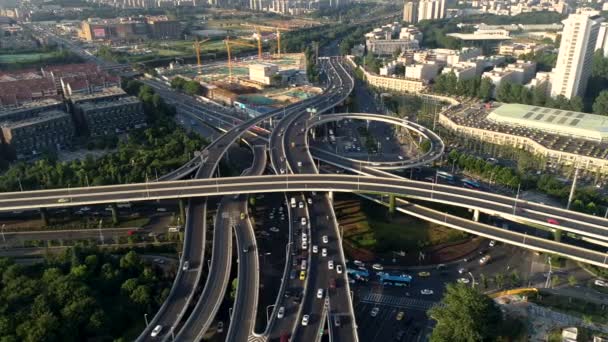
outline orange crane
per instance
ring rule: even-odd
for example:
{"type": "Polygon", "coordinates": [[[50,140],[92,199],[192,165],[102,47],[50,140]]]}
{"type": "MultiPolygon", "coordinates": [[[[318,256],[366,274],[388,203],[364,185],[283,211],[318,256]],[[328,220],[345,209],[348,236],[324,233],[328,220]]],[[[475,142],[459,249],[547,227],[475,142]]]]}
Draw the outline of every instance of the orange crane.
{"type": "Polygon", "coordinates": [[[200,74],[202,74],[201,52],[201,44],[202,44],[210,40],[210,38],[208,38],[202,41],[199,41],[197,37],[194,44],[197,58],[198,72],[200,74]]]}
{"type": "Polygon", "coordinates": [[[260,32],[263,31],[274,31],[276,32],[277,42],[277,57],[281,58],[281,31],[286,30],[288,29],[285,29],[277,27],[261,26],[257,26],[256,29],[257,35],[258,39],[258,43],[261,50],[261,36],[260,32]]]}
{"type": "MultiPolygon", "coordinates": [[[[232,82],[232,71],[231,48],[231,44],[236,45],[252,47],[256,47],[256,45],[237,41],[231,41],[228,36],[224,41],[227,49],[228,64],[229,72],[229,81],[232,82]]],[[[259,55],[258,58],[261,59],[261,55],[259,55]]]]}

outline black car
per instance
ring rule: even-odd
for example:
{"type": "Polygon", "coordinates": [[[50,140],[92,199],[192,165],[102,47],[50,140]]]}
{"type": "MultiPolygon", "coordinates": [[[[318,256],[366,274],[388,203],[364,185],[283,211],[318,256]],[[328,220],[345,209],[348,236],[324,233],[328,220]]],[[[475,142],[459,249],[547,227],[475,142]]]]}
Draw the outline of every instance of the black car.
{"type": "Polygon", "coordinates": [[[300,293],[296,293],[298,294],[295,294],[293,298],[293,302],[296,304],[300,304],[302,300],[302,294],[300,293]]]}
{"type": "Polygon", "coordinates": [[[403,330],[399,330],[396,334],[394,340],[397,341],[401,341],[403,338],[405,334],[405,331],[403,330]]]}

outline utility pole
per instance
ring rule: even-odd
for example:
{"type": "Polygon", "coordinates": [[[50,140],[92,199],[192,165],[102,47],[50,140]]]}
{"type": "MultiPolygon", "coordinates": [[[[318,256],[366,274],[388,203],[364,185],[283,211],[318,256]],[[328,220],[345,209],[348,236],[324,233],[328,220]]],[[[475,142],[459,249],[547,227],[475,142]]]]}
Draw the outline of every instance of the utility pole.
{"type": "Polygon", "coordinates": [[[569,209],[575,193],[577,180],[578,176],[579,170],[578,166],[576,166],[573,180],[567,204],[567,210],[569,210],[569,209]]]}

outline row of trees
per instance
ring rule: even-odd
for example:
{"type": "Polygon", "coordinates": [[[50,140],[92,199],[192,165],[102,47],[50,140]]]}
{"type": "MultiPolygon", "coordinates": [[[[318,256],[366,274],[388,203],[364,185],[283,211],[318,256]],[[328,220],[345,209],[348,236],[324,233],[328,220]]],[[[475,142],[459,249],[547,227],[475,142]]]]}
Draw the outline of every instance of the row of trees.
{"type": "Polygon", "coordinates": [[[187,80],[180,77],[176,77],[171,80],[171,87],[178,90],[182,91],[189,95],[202,95],[203,89],[199,82],[192,80],[187,80]]]}
{"type": "Polygon", "coordinates": [[[498,184],[512,188],[516,188],[522,181],[518,173],[517,173],[511,168],[493,164],[478,157],[461,153],[453,149],[448,156],[448,161],[453,164],[466,171],[482,177],[488,180],[492,179],[494,181],[498,184]]]}
{"type": "MultiPolygon", "coordinates": [[[[531,105],[548,107],[566,110],[583,111],[584,109],[583,98],[576,96],[569,100],[561,95],[555,98],[548,96],[544,89],[536,87],[527,88],[520,84],[516,84],[508,81],[504,81],[496,88],[495,95],[493,95],[495,86],[489,78],[482,78],[479,76],[466,80],[458,79],[454,72],[439,75],[435,80],[434,91],[441,94],[457,96],[475,97],[488,102],[492,97],[501,102],[510,103],[519,103],[531,105]]],[[[605,105],[608,111],[608,101],[605,105]]],[[[608,92],[605,95],[608,100],[608,92]]]]}
{"type": "Polygon", "coordinates": [[[485,101],[491,100],[494,89],[494,85],[489,78],[482,78],[479,76],[466,80],[458,79],[455,73],[451,72],[446,74],[442,74],[435,78],[435,81],[433,90],[438,93],[447,95],[458,96],[475,97],[485,101]]]}
{"type": "Polygon", "coordinates": [[[51,157],[39,160],[33,163],[16,163],[0,177],[0,191],[18,191],[21,187],[25,189],[45,189],[58,187],[118,184],[151,180],[184,164],[192,157],[193,153],[206,144],[203,138],[193,133],[188,133],[179,128],[172,119],[173,111],[150,87],[131,81],[124,87],[129,93],[137,95],[142,100],[147,118],[148,128],[132,131],[118,145],[118,150],[96,160],[89,155],[82,160],[75,160],[68,162],[60,162],[51,157]]]}
{"type": "Polygon", "coordinates": [[[143,314],[155,312],[167,296],[172,281],[158,269],[145,265],[134,251],[118,257],[109,253],[96,250],[85,250],[75,247],[56,257],[48,257],[43,263],[29,266],[21,266],[6,258],[0,258],[0,303],[0,335],[3,341],[84,341],[89,339],[124,341],[133,339],[132,334],[144,327],[143,314]]]}
{"type": "MultiPolygon", "coordinates": [[[[452,163],[468,173],[473,174],[488,181],[492,180],[494,182],[510,188],[516,188],[519,184],[526,189],[536,189],[564,202],[569,198],[570,186],[552,175],[545,174],[537,176],[529,172],[543,167],[544,163],[542,159],[535,159],[522,153],[518,159],[518,168],[514,169],[510,167],[495,165],[478,157],[453,150],[448,154],[448,163],[452,163]]],[[[591,214],[599,214],[599,204],[604,204],[608,203],[608,198],[603,198],[601,194],[593,187],[581,187],[576,190],[574,199],[570,209],[591,214]]]]}

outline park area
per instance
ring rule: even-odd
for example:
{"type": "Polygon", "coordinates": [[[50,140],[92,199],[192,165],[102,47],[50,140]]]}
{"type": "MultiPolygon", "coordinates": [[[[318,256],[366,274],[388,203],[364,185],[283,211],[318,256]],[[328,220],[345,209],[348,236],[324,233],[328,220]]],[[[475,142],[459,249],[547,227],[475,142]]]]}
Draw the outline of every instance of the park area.
{"type": "Polygon", "coordinates": [[[428,254],[423,263],[436,262],[443,262],[458,258],[473,251],[478,247],[480,239],[472,239],[465,233],[450,228],[420,220],[416,218],[399,213],[388,215],[388,209],[377,204],[348,195],[339,195],[335,203],[335,209],[339,224],[343,230],[345,252],[351,257],[366,261],[377,259],[389,259],[396,258],[396,262],[406,264],[419,263],[418,256],[420,252],[428,254]]]}

